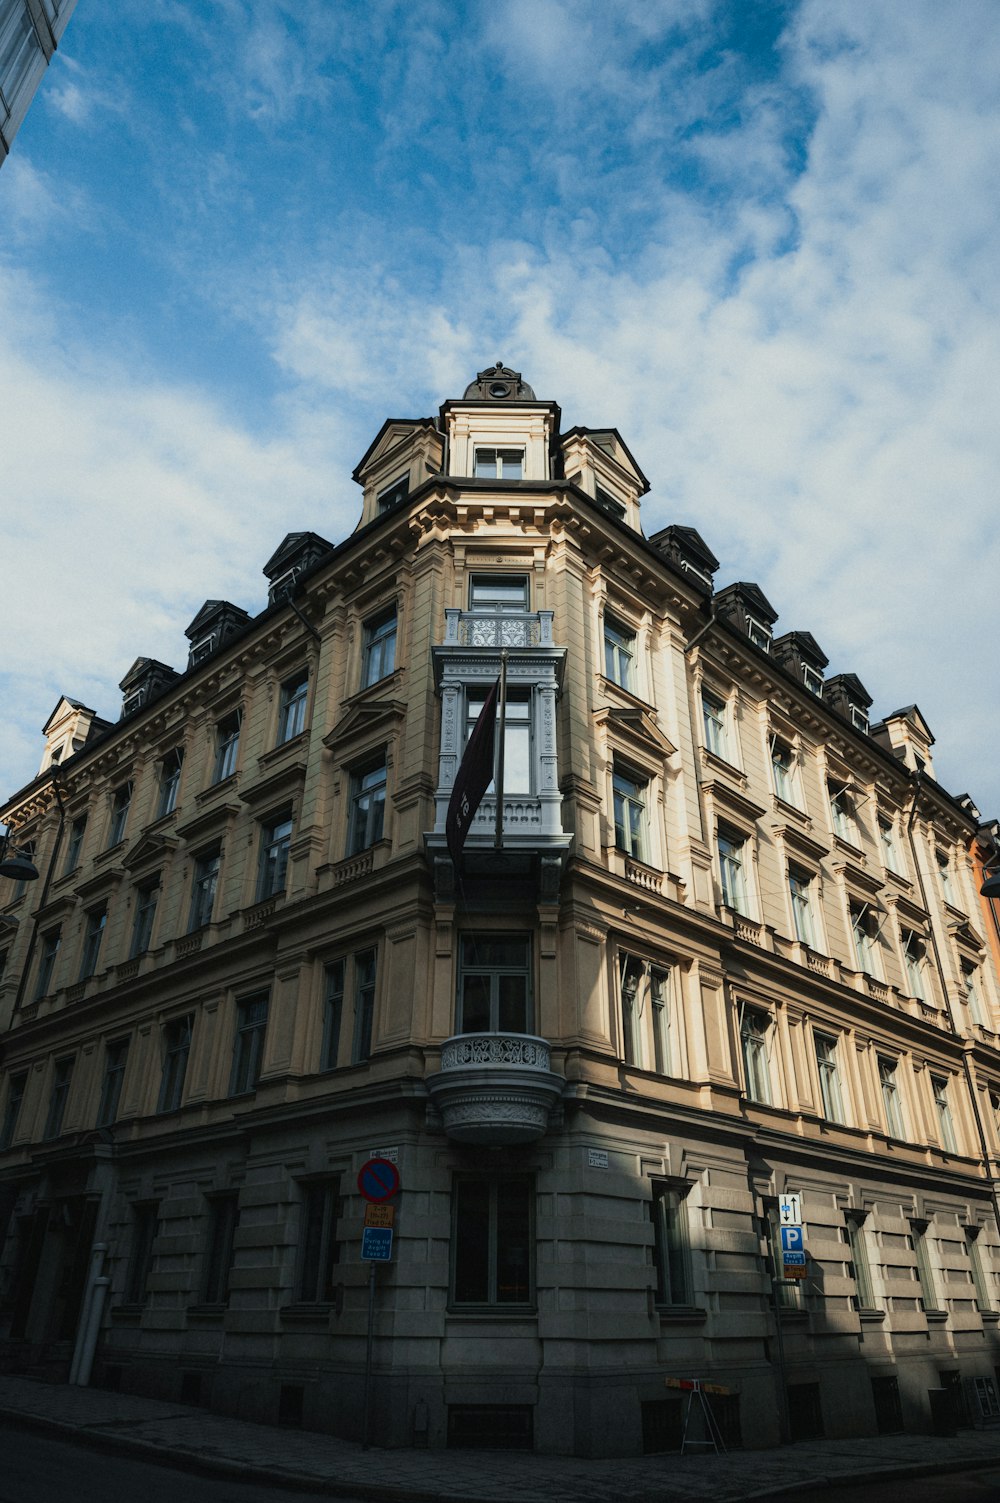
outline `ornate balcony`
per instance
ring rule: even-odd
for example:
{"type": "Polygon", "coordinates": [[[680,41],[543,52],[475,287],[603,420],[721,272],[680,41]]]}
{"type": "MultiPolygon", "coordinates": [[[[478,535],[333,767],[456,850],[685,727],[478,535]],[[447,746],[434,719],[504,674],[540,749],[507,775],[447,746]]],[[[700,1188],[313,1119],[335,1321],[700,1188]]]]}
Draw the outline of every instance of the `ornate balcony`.
{"type": "Polygon", "coordinates": [[[564,1079],[550,1070],[550,1050],[546,1041],[534,1036],[508,1033],[460,1034],[446,1041],[442,1049],[440,1072],[429,1077],[426,1084],[447,1136],[462,1142],[492,1146],[502,1146],[531,1142],[546,1134],[551,1111],[562,1094],[564,1079]]]}

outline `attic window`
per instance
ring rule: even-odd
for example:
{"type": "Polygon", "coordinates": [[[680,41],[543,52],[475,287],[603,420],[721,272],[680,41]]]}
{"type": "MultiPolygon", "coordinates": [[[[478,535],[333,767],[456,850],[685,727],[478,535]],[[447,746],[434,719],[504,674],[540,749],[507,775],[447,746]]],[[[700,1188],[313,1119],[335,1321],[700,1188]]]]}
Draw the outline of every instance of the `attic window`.
{"type": "Polygon", "coordinates": [[[407,496],[409,492],[409,473],[405,473],[377,495],[377,510],[380,515],[401,503],[407,496]]]}
{"type": "Polygon", "coordinates": [[[192,645],[189,656],[189,667],[194,667],[207,659],[215,649],[218,634],[214,631],[192,645]]]}
{"type": "Polygon", "coordinates": [[[595,499],[598,505],[611,514],[621,518],[625,516],[625,508],[621,501],[600,486],[595,486],[595,499]]]}
{"type": "Polygon", "coordinates": [[[269,593],[269,603],[273,605],[287,601],[292,595],[300,571],[298,567],[294,566],[278,577],[271,585],[269,593]]]}
{"type": "Polygon", "coordinates": [[[123,701],[122,712],[122,717],[124,718],[138,711],[141,707],[144,701],[145,695],[145,688],[139,688],[126,695],[123,701]]]}
{"type": "Polygon", "coordinates": [[[869,729],[869,723],[866,711],[859,705],[852,703],[850,706],[850,720],[854,728],[862,732],[867,733],[869,729]]]}
{"type": "Polygon", "coordinates": [[[769,652],[771,644],[771,634],[767,627],[751,615],[747,614],[746,619],[746,628],[748,637],[753,644],[764,652],[769,652]]]}
{"type": "Polygon", "coordinates": [[[475,451],[475,478],[481,478],[507,480],[519,480],[523,478],[524,458],[523,450],[515,449],[483,448],[477,447],[475,451]]]}
{"type": "Polygon", "coordinates": [[[689,558],[682,556],[680,560],[680,566],[682,570],[690,574],[709,590],[713,589],[713,580],[710,574],[693,563],[689,558]]]}
{"type": "Polygon", "coordinates": [[[802,668],[803,682],[808,691],[818,697],[822,697],[823,689],[823,677],[818,671],[807,664],[803,663],[802,668]]]}

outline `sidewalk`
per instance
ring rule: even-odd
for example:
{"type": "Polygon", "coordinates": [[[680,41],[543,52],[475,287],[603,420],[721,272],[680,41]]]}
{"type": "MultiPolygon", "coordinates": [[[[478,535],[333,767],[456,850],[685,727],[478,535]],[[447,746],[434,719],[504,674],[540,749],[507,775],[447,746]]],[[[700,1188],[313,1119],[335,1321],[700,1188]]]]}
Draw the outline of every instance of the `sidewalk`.
{"type": "Polygon", "coordinates": [[[697,1503],[760,1498],[795,1489],[992,1465],[1000,1469],[1000,1432],[964,1431],[956,1438],[904,1435],[852,1440],[802,1442],[781,1449],[696,1457],[667,1455],[595,1461],[515,1452],[364,1450],[358,1444],[312,1433],[250,1424],[181,1405],[0,1375],[0,1419],[49,1429],[90,1445],[128,1451],[148,1459],[285,1486],[404,1503],[445,1500],[449,1503],[697,1503]]]}

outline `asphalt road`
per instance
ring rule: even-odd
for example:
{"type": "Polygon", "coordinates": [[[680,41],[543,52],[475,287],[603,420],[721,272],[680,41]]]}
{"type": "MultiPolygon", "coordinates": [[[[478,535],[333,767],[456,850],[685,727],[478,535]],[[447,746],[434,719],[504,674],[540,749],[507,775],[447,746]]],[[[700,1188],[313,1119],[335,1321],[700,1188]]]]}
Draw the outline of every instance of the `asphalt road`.
{"type": "Polygon", "coordinates": [[[204,1476],[74,1444],[41,1432],[4,1426],[0,1428],[0,1503],[131,1503],[261,1503],[331,1503],[330,1495],[288,1490],[225,1478],[204,1476]]]}

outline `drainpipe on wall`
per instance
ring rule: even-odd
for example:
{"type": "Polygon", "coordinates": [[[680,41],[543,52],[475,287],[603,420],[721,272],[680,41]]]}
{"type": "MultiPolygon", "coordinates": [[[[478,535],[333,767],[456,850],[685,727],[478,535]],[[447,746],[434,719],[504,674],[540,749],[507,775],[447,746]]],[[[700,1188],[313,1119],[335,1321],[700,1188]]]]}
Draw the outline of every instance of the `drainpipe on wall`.
{"type": "Polygon", "coordinates": [[[22,1005],[27,979],[29,974],[39,927],[39,914],[44,910],[60,850],[65,824],[65,808],[58,774],[53,772],[51,785],[55,794],[59,812],[58,826],[39,901],[35,908],[32,923],[32,930],[21,971],[13,1004],[12,1012],[16,1013],[22,1005]]]}
{"type": "Polygon", "coordinates": [[[77,1331],[77,1337],[69,1377],[70,1385],[87,1386],[90,1382],[107,1292],[111,1281],[102,1272],[107,1247],[105,1243],[94,1243],[91,1254],[91,1263],[87,1289],[77,1331]]]}

